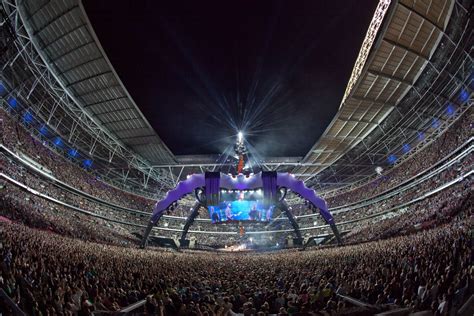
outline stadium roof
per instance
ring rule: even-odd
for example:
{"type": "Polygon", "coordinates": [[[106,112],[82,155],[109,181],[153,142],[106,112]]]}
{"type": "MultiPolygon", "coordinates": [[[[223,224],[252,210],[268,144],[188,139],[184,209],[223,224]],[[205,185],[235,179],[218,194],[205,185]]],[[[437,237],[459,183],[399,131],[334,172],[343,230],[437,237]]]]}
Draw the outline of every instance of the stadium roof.
{"type": "Polygon", "coordinates": [[[45,1],[23,1],[23,7],[27,25],[31,30],[34,41],[40,54],[47,64],[51,67],[51,71],[61,85],[83,110],[87,112],[97,124],[112,133],[116,139],[149,161],[157,163],[170,163],[174,161],[173,155],[153,129],[141,112],[117,75],[104,52],[92,28],[82,5],[80,1],[45,1]]]}
{"type": "Polygon", "coordinates": [[[402,0],[398,1],[381,1],[367,34],[345,93],[340,109],[326,131],[303,160],[304,166],[295,168],[294,173],[306,181],[307,185],[318,187],[327,191],[331,188],[355,186],[376,175],[374,170],[376,166],[390,167],[400,163],[417,152],[442,133],[472,105],[471,80],[472,59],[470,55],[473,43],[472,22],[469,16],[471,1],[423,1],[402,0]]]}
{"type": "MultiPolygon", "coordinates": [[[[374,166],[395,164],[422,148],[429,140],[438,136],[472,104],[468,81],[472,76],[472,59],[470,55],[473,39],[469,15],[470,1],[434,0],[424,2],[405,0],[393,1],[381,0],[364,42],[338,112],[325,132],[302,161],[290,157],[276,160],[271,164],[262,163],[263,169],[292,171],[299,177],[305,180],[307,185],[325,187],[353,184],[366,179],[374,174],[374,166]],[[448,102],[454,109],[455,114],[445,115],[448,102]],[[402,148],[406,142],[414,148],[407,152],[402,148]]],[[[140,112],[110,64],[93,32],[82,5],[75,0],[61,2],[39,1],[21,1],[22,19],[43,59],[47,61],[49,70],[76,104],[94,120],[99,128],[111,134],[120,142],[161,169],[169,169],[169,178],[175,181],[189,173],[183,169],[189,164],[192,170],[208,170],[207,165],[200,169],[191,162],[196,158],[199,164],[207,164],[213,170],[218,166],[208,157],[189,156],[178,159],[169,151],[140,112]],[[173,170],[173,165],[180,169],[173,170]]],[[[35,89],[36,80],[27,84],[30,90],[27,99],[35,89]]],[[[152,172],[153,168],[145,164],[141,172],[152,172]]],[[[128,172],[122,168],[123,180],[127,180],[128,172]]],[[[72,124],[70,134],[74,134],[75,126],[72,124]]],[[[157,174],[155,179],[159,183],[161,175],[157,174]]]]}
{"type": "MultiPolygon", "coordinates": [[[[339,110],[329,126],[305,158],[304,162],[331,164],[336,161],[370,134],[391,113],[414,84],[428,63],[441,38],[443,31],[447,25],[454,1],[423,1],[403,0],[397,1],[390,7],[390,0],[385,0],[380,2],[360,52],[339,110]],[[377,38],[378,31],[384,19],[388,20],[385,27],[381,29],[377,38]]],[[[315,174],[326,167],[313,167],[295,171],[299,173],[315,174]]]]}

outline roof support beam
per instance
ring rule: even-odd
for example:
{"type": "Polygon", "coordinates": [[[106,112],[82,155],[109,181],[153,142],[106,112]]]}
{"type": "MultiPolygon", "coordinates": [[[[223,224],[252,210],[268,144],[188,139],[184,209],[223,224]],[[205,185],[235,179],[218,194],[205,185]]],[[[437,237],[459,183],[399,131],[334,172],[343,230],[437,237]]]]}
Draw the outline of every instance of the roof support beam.
{"type": "Polygon", "coordinates": [[[77,50],[87,46],[96,43],[92,40],[87,42],[86,42],[78,46],[72,48],[63,53],[58,56],[54,56],[56,57],[52,60],[49,61],[52,63],[56,63],[56,61],[72,53],[77,50]]]}
{"type": "Polygon", "coordinates": [[[336,119],[346,122],[359,122],[369,124],[377,124],[372,121],[361,119],[356,119],[343,117],[339,117],[336,119]]]}
{"type": "Polygon", "coordinates": [[[79,94],[75,97],[83,99],[83,97],[99,93],[113,89],[117,88],[121,88],[121,85],[119,84],[115,85],[112,85],[105,87],[91,90],[91,91],[86,92],[82,94],[79,94]]]}
{"type": "Polygon", "coordinates": [[[393,46],[395,46],[407,51],[426,61],[429,61],[429,57],[422,54],[412,49],[401,44],[386,38],[383,38],[382,40],[387,43],[393,46]]]}
{"type": "Polygon", "coordinates": [[[36,30],[31,34],[34,36],[35,36],[41,32],[55,22],[60,19],[65,15],[79,8],[79,6],[77,5],[75,5],[71,7],[66,11],[59,14],[54,18],[48,21],[48,23],[47,23],[40,28],[36,30]]]}
{"type": "MultiPolygon", "coordinates": [[[[98,102],[94,103],[90,103],[82,107],[87,108],[94,106],[107,103],[108,102],[118,101],[119,100],[126,99],[129,97],[125,96],[121,96],[116,98],[108,99],[98,102]]],[[[106,114],[111,112],[115,112],[123,110],[128,110],[133,109],[132,107],[128,107],[118,110],[113,110],[102,112],[98,112],[94,113],[95,115],[106,114]]]]}
{"type": "Polygon", "coordinates": [[[374,104],[380,105],[384,107],[393,108],[395,107],[395,104],[389,103],[385,103],[378,101],[374,99],[352,95],[350,98],[351,98],[358,101],[363,101],[370,102],[374,104]]]}
{"type": "Polygon", "coordinates": [[[430,23],[433,27],[437,29],[441,32],[444,33],[444,30],[441,28],[434,22],[429,19],[425,16],[422,15],[416,11],[412,8],[404,4],[400,1],[398,1],[397,4],[413,13],[424,20],[430,23]]]}
{"type": "Polygon", "coordinates": [[[87,60],[88,61],[82,62],[80,63],[71,67],[67,68],[60,72],[58,72],[58,76],[61,76],[68,72],[78,68],[85,65],[95,62],[104,58],[101,56],[95,58],[87,60]]]}
{"type": "Polygon", "coordinates": [[[48,43],[41,47],[41,49],[46,49],[51,45],[57,42],[72,33],[87,25],[88,24],[79,24],[79,25],[73,28],[67,32],[61,35],[61,36],[56,38],[52,41],[48,43]]]}
{"type": "Polygon", "coordinates": [[[402,83],[411,87],[413,84],[413,83],[408,81],[401,78],[396,77],[382,72],[370,69],[366,71],[369,73],[375,76],[382,77],[387,79],[396,81],[402,83]]]}
{"type": "Polygon", "coordinates": [[[66,90],[67,89],[76,85],[83,82],[96,78],[109,74],[110,74],[114,73],[110,70],[100,73],[96,73],[76,81],[72,82],[65,86],[66,90]]]}
{"type": "Polygon", "coordinates": [[[107,121],[102,122],[102,124],[106,126],[111,124],[118,123],[122,122],[135,120],[139,118],[135,117],[132,117],[134,118],[127,117],[127,118],[115,120],[107,121]]]}

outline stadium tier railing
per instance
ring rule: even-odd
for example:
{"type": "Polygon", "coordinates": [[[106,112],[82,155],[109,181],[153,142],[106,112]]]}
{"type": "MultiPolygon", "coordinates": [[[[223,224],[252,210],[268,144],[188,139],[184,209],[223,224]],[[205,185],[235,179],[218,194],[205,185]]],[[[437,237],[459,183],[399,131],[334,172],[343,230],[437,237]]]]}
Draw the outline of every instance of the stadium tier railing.
{"type": "Polygon", "coordinates": [[[437,163],[413,176],[394,187],[388,189],[376,195],[366,199],[336,207],[330,208],[331,212],[343,210],[347,208],[353,209],[366,206],[368,201],[371,204],[379,201],[385,197],[396,191],[398,193],[402,191],[395,189],[400,188],[410,188],[414,185],[406,186],[414,183],[415,180],[417,184],[436,175],[454,164],[459,160],[464,158],[472,152],[474,148],[474,137],[471,137],[460,146],[449,154],[442,158],[437,163]]]}
{"type": "MultiPolygon", "coordinates": [[[[474,149],[474,137],[472,137],[458,148],[453,154],[446,157],[448,159],[443,159],[444,164],[441,165],[438,163],[428,170],[422,172],[402,183],[396,188],[389,189],[379,194],[378,195],[362,201],[329,209],[333,215],[344,212],[353,210],[371,205],[382,201],[404,192],[411,188],[412,188],[425,181],[436,176],[443,171],[452,166],[472,153],[474,149]],[[461,149],[462,151],[458,153],[461,149]],[[458,154],[454,156],[457,152],[458,154]]],[[[315,214],[306,214],[295,217],[299,218],[311,217],[315,214]]]]}
{"type": "MultiPolygon", "coordinates": [[[[26,316],[26,315],[20,308],[8,295],[1,287],[0,290],[0,300],[3,300],[4,303],[10,307],[13,313],[13,315],[22,316],[26,316]]],[[[1,316],[1,312],[0,310],[0,314],[1,316]]]]}
{"type": "Polygon", "coordinates": [[[472,294],[462,306],[458,310],[456,315],[461,316],[470,316],[474,315],[474,294],[472,294]]]}
{"type": "MultiPolygon", "coordinates": [[[[144,212],[136,209],[132,209],[109,202],[94,196],[90,194],[76,188],[58,179],[52,175],[46,172],[34,165],[30,163],[22,157],[11,150],[2,144],[0,144],[0,150],[6,153],[11,157],[23,164],[24,166],[50,181],[53,184],[67,190],[71,191],[88,199],[97,203],[111,207],[116,209],[128,211],[134,213],[142,214],[150,216],[151,212],[144,212]]],[[[23,153],[22,156],[26,156],[23,153]]]]}

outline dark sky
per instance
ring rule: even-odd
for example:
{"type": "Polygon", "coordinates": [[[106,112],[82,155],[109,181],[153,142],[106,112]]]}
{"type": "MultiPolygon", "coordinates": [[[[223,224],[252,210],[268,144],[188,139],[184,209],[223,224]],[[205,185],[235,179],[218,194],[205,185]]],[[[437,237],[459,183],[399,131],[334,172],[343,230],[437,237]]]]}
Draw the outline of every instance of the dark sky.
{"type": "Polygon", "coordinates": [[[329,124],[338,108],[359,50],[377,3],[376,0],[321,1],[317,0],[297,1],[250,0],[228,1],[108,1],[86,0],[84,4],[91,22],[106,53],[124,84],[145,116],[174,154],[220,154],[235,141],[236,129],[243,129],[251,146],[262,156],[304,156],[329,124]]]}

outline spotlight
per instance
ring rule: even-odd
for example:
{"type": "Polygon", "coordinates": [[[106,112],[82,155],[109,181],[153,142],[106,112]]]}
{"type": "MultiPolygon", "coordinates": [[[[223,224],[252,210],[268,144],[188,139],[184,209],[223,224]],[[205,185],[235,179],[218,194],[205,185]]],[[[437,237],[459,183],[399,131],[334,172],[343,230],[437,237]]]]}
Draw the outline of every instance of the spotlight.
{"type": "Polygon", "coordinates": [[[77,149],[71,148],[70,148],[68,152],[68,155],[73,158],[77,157],[78,156],[78,152],[77,149]]]}
{"type": "Polygon", "coordinates": [[[58,136],[54,139],[53,143],[55,143],[53,144],[59,147],[61,147],[63,143],[62,142],[61,138],[58,136]]]}
{"type": "Polygon", "coordinates": [[[389,155],[387,159],[389,163],[393,165],[397,161],[397,157],[393,154],[389,155]]]}
{"type": "Polygon", "coordinates": [[[404,144],[402,148],[403,148],[403,152],[405,153],[409,152],[411,148],[410,144],[404,144]]]}
{"type": "Polygon", "coordinates": [[[451,104],[449,104],[446,109],[446,114],[449,116],[453,116],[455,113],[455,107],[451,104]]]}
{"type": "Polygon", "coordinates": [[[375,169],[375,171],[378,175],[382,175],[383,169],[381,166],[377,166],[375,169]]]}
{"type": "Polygon", "coordinates": [[[43,124],[40,129],[39,132],[40,130],[40,132],[43,136],[47,136],[48,135],[48,131],[47,127],[43,124]]]}
{"type": "Polygon", "coordinates": [[[9,97],[8,101],[7,102],[9,106],[13,109],[16,109],[18,105],[18,103],[16,99],[12,97],[9,97]]]}
{"type": "Polygon", "coordinates": [[[23,116],[23,121],[27,124],[29,124],[33,122],[33,115],[29,112],[25,112],[23,116]]]}
{"type": "Polygon", "coordinates": [[[238,134],[238,141],[241,142],[243,141],[243,138],[244,136],[242,131],[239,131],[238,134]]]}
{"type": "Polygon", "coordinates": [[[6,90],[5,86],[4,86],[2,81],[0,79],[0,94],[2,97],[5,93],[6,95],[6,90]]]}
{"type": "Polygon", "coordinates": [[[89,168],[91,167],[93,162],[92,161],[91,159],[86,159],[83,161],[83,165],[85,168],[89,168]]]}
{"type": "Polygon", "coordinates": [[[419,141],[423,141],[425,137],[425,134],[422,132],[418,132],[418,139],[419,141]]]}

